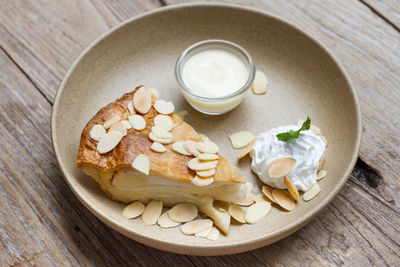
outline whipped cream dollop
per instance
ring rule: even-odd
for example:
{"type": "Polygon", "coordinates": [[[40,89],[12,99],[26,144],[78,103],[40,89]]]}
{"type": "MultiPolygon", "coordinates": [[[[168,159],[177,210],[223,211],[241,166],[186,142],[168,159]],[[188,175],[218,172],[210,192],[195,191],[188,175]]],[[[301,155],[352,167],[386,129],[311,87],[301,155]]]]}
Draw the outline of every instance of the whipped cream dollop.
{"type": "Polygon", "coordinates": [[[255,140],[254,155],[251,166],[252,170],[257,174],[264,183],[272,187],[282,189],[287,189],[283,177],[270,177],[268,173],[268,167],[271,162],[279,158],[292,158],[296,160],[296,164],[286,176],[298,190],[307,191],[316,181],[319,161],[324,154],[326,149],[326,145],[320,137],[310,130],[305,131],[301,131],[297,139],[293,139],[289,142],[279,141],[275,135],[292,130],[298,131],[299,125],[288,125],[286,126],[280,126],[258,135],[255,140]]]}

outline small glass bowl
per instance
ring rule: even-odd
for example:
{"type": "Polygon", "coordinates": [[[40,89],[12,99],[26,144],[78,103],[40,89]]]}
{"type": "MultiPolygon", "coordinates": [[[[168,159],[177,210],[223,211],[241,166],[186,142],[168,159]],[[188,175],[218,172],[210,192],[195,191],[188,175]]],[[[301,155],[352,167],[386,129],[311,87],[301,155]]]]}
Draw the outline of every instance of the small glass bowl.
{"type": "Polygon", "coordinates": [[[255,66],[251,57],[243,48],[236,44],[225,40],[205,40],[194,44],[185,49],[178,59],[175,66],[175,76],[179,87],[183,95],[193,108],[203,113],[211,115],[217,115],[225,113],[233,109],[243,101],[246,91],[250,88],[255,76],[255,66]],[[209,49],[224,49],[240,57],[247,66],[249,75],[245,84],[239,89],[231,94],[220,97],[207,97],[196,94],[185,84],[182,78],[182,70],[187,60],[192,56],[202,51],[208,50],[209,49]]]}

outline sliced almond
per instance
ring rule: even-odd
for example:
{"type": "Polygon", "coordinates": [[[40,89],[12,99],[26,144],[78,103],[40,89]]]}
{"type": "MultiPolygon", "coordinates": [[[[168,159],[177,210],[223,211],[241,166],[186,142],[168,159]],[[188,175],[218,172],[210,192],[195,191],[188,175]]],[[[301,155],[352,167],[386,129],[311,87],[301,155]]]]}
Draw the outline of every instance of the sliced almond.
{"type": "Polygon", "coordinates": [[[303,195],[303,199],[306,201],[310,201],[312,199],[321,192],[321,190],[318,184],[319,183],[314,183],[303,195]]]}
{"type": "Polygon", "coordinates": [[[158,225],[163,228],[169,228],[177,226],[181,224],[182,223],[171,220],[169,216],[168,215],[168,211],[166,211],[160,216],[157,222],[158,225]]]}
{"type": "Polygon", "coordinates": [[[319,136],[326,145],[327,146],[328,146],[328,142],[326,138],[325,137],[321,135],[322,136],[319,136]]]}
{"type": "Polygon", "coordinates": [[[118,115],[113,115],[112,117],[103,123],[103,127],[106,129],[108,129],[115,123],[120,121],[121,119],[122,118],[118,115]]]}
{"type": "Polygon", "coordinates": [[[284,209],[290,211],[294,209],[295,207],[295,202],[286,190],[279,189],[275,189],[272,191],[272,195],[277,204],[284,209]]]}
{"type": "Polygon", "coordinates": [[[136,130],[142,130],[146,128],[146,122],[143,116],[135,114],[128,117],[129,122],[131,123],[133,128],[136,130]]]}
{"type": "Polygon", "coordinates": [[[163,144],[169,144],[173,142],[175,140],[171,139],[160,138],[156,136],[151,132],[149,134],[149,139],[155,142],[157,142],[163,144]]]}
{"type": "Polygon", "coordinates": [[[109,132],[113,131],[117,131],[121,132],[123,136],[127,135],[127,130],[124,124],[124,122],[123,124],[121,120],[120,122],[115,123],[110,127],[109,132]]]}
{"type": "Polygon", "coordinates": [[[197,219],[197,220],[186,222],[181,228],[182,233],[186,235],[193,235],[211,227],[212,227],[213,223],[214,222],[210,219],[197,219]]]}
{"type": "Polygon", "coordinates": [[[164,100],[157,100],[153,105],[157,112],[162,114],[166,115],[170,114],[174,112],[174,106],[172,102],[170,101],[168,102],[164,100]]]}
{"type": "Polygon", "coordinates": [[[212,229],[212,225],[208,228],[207,228],[204,230],[195,234],[196,237],[200,237],[205,238],[208,236],[212,229]]]}
{"type": "Polygon", "coordinates": [[[246,131],[242,131],[233,134],[229,136],[229,138],[232,144],[233,148],[237,149],[238,148],[243,148],[250,144],[253,140],[254,142],[255,136],[250,132],[246,131]]]}
{"type": "Polygon", "coordinates": [[[162,144],[157,142],[153,142],[153,143],[150,148],[154,151],[157,152],[162,153],[166,151],[166,148],[162,144]]]}
{"type": "Polygon", "coordinates": [[[202,162],[197,158],[192,158],[188,163],[188,167],[193,170],[198,171],[209,170],[215,168],[216,168],[217,164],[218,164],[218,160],[203,162],[202,162]]]}
{"type": "Polygon", "coordinates": [[[205,134],[199,133],[199,137],[203,140],[201,141],[210,141],[210,140],[205,134]]]}
{"type": "Polygon", "coordinates": [[[173,122],[170,116],[158,114],[154,119],[154,125],[164,129],[164,130],[169,131],[173,128],[173,122]]]}
{"type": "Polygon", "coordinates": [[[187,222],[191,221],[196,218],[198,214],[198,210],[196,205],[189,203],[181,203],[176,205],[168,211],[168,215],[171,220],[178,222],[187,222]]]}
{"type": "Polygon", "coordinates": [[[132,167],[138,171],[146,175],[149,175],[150,166],[150,162],[148,157],[144,154],[139,154],[134,160],[132,163],[132,167]]]}
{"type": "Polygon", "coordinates": [[[322,170],[318,172],[317,175],[317,181],[321,180],[323,178],[327,175],[327,171],[326,170],[322,170]]]}
{"type": "Polygon", "coordinates": [[[197,186],[206,186],[212,184],[214,182],[214,178],[213,177],[205,178],[200,177],[196,175],[192,180],[192,183],[197,186]]]}
{"type": "Polygon", "coordinates": [[[157,100],[159,97],[159,93],[157,89],[153,88],[149,88],[150,94],[153,95],[157,100]]]}
{"type": "Polygon", "coordinates": [[[314,125],[310,125],[310,130],[316,134],[319,135],[321,135],[321,131],[320,128],[314,125]]]}
{"type": "Polygon", "coordinates": [[[296,202],[299,198],[299,194],[297,189],[291,182],[289,178],[286,177],[288,176],[284,176],[284,180],[285,184],[287,187],[290,194],[296,202]]]}
{"type": "Polygon", "coordinates": [[[243,208],[237,205],[233,204],[232,203],[229,207],[229,212],[232,217],[237,221],[241,223],[245,223],[246,222],[245,218],[246,212],[243,208]]]}
{"type": "Polygon", "coordinates": [[[159,218],[162,211],[163,204],[162,201],[156,200],[152,200],[145,208],[141,217],[143,221],[147,224],[151,225],[156,224],[159,218]]]}
{"type": "Polygon", "coordinates": [[[261,202],[267,202],[272,203],[272,201],[263,194],[259,194],[255,196],[254,199],[256,203],[261,202]]]}
{"type": "Polygon", "coordinates": [[[259,95],[259,94],[263,94],[266,92],[268,84],[268,80],[265,74],[261,71],[256,71],[255,77],[253,83],[251,87],[254,94],[259,95]]]}
{"type": "Polygon", "coordinates": [[[249,183],[246,183],[245,185],[246,191],[245,196],[245,200],[240,202],[235,203],[235,204],[243,206],[249,206],[254,203],[254,194],[252,192],[253,188],[253,184],[249,183]]]}
{"type": "Polygon", "coordinates": [[[106,134],[106,130],[105,129],[102,125],[96,124],[92,127],[92,128],[89,134],[90,138],[91,138],[96,141],[100,141],[101,138],[106,134]]]}
{"type": "Polygon", "coordinates": [[[253,159],[254,155],[254,150],[252,150],[248,153],[250,158],[253,159]]]}
{"type": "Polygon", "coordinates": [[[213,154],[203,153],[201,154],[200,154],[198,158],[202,161],[205,161],[218,160],[219,156],[217,154],[213,154]]]}
{"type": "Polygon", "coordinates": [[[196,145],[197,143],[195,141],[191,140],[187,140],[186,142],[185,140],[184,146],[185,150],[193,155],[193,156],[198,157],[200,154],[201,153],[197,150],[196,145]]]}
{"type": "Polygon", "coordinates": [[[268,167],[268,173],[270,177],[281,177],[287,175],[292,169],[295,165],[296,164],[296,160],[292,158],[278,158],[271,162],[268,167]]]}
{"type": "Polygon", "coordinates": [[[217,240],[220,234],[219,230],[215,227],[213,226],[210,232],[206,238],[210,240],[214,240],[213,241],[217,240]]]}
{"type": "Polygon", "coordinates": [[[172,144],[172,149],[176,152],[181,154],[184,155],[190,156],[192,154],[185,150],[184,145],[185,141],[179,141],[172,144]]]}
{"type": "Polygon", "coordinates": [[[134,115],[135,114],[136,114],[135,110],[134,110],[132,101],[129,101],[128,105],[127,106],[128,109],[130,114],[134,115]]]}
{"type": "Polygon", "coordinates": [[[127,120],[121,120],[121,122],[124,126],[126,129],[131,129],[133,127],[131,123],[127,120]]]}
{"type": "Polygon", "coordinates": [[[273,197],[272,193],[273,189],[267,186],[263,186],[262,189],[263,194],[270,200],[273,202],[276,202],[273,197]]]}
{"type": "Polygon", "coordinates": [[[250,153],[252,150],[253,152],[254,145],[255,147],[255,142],[253,141],[245,147],[240,153],[238,156],[238,159],[240,159],[244,157],[250,153]]]}
{"type": "Polygon", "coordinates": [[[176,115],[182,120],[184,120],[184,118],[188,113],[188,111],[186,110],[181,110],[177,112],[176,115]]]}
{"type": "Polygon", "coordinates": [[[158,126],[153,126],[151,129],[152,132],[156,137],[166,139],[173,139],[173,135],[168,131],[163,128],[162,128],[158,126]]]}
{"type": "Polygon", "coordinates": [[[204,141],[196,144],[196,148],[201,152],[204,153],[208,153],[213,154],[218,153],[219,149],[219,148],[216,144],[211,141],[204,141]]]}
{"type": "Polygon", "coordinates": [[[117,131],[111,131],[103,136],[97,145],[97,151],[101,154],[107,153],[108,152],[115,148],[121,140],[123,136],[121,132],[117,131]]]}
{"type": "Polygon", "coordinates": [[[322,167],[324,162],[324,158],[322,156],[319,161],[318,170],[321,170],[322,167]]]}
{"type": "Polygon", "coordinates": [[[267,216],[271,209],[271,204],[268,202],[259,202],[252,205],[246,210],[245,219],[247,223],[252,224],[253,224],[259,221],[266,216],[267,216]]]}
{"type": "Polygon", "coordinates": [[[202,171],[196,171],[196,173],[199,177],[204,178],[210,177],[215,175],[213,174],[217,173],[216,172],[215,168],[213,169],[202,171]]]}
{"type": "Polygon", "coordinates": [[[143,213],[145,207],[140,201],[136,201],[126,206],[122,211],[122,215],[127,218],[129,219],[133,219],[139,216],[143,213]]]}
{"type": "Polygon", "coordinates": [[[151,107],[152,102],[151,101],[151,95],[150,90],[146,87],[142,86],[144,87],[140,87],[135,93],[133,99],[133,105],[136,111],[137,111],[142,114],[144,114],[148,113],[151,107]]]}

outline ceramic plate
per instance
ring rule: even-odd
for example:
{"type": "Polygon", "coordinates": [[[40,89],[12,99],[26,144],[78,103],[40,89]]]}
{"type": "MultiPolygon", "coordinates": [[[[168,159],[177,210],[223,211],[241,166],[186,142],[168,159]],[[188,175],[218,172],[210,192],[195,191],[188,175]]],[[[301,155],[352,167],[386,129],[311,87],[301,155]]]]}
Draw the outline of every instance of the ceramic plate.
{"type": "Polygon", "coordinates": [[[52,120],[52,135],[55,152],[61,169],[69,186],[83,204],[101,220],[115,230],[139,242],[160,249],[178,253],[202,255],[217,255],[241,252],[267,245],[285,237],[302,227],[320,212],[335,196],[346,181],[356,161],[360,142],[361,126],[358,102],[349,80],[338,62],[316,41],[292,25],[272,15],[252,9],[236,6],[217,4],[173,6],[156,10],[131,19],[105,34],[86,49],[69,70],[61,84],[54,104],[52,120]],[[279,125],[296,124],[298,120],[310,116],[313,124],[318,125],[329,141],[326,157],[326,168],[329,174],[320,183],[322,191],[316,198],[309,202],[300,201],[292,212],[285,212],[275,208],[259,223],[252,225],[232,226],[227,236],[222,236],[216,241],[181,235],[179,227],[168,229],[145,225],[141,220],[127,220],[120,215],[123,204],[110,200],[93,180],[78,169],[75,162],[81,131],[92,116],[102,107],[141,84],[159,89],[161,98],[172,100],[177,110],[187,109],[189,113],[185,118],[198,132],[206,134],[221,147],[220,153],[237,166],[247,180],[256,181],[256,177],[250,172],[250,160],[236,161],[237,152],[231,146],[227,137],[236,131],[246,130],[257,134],[279,125]],[[224,39],[237,43],[250,53],[258,69],[264,71],[270,80],[267,94],[257,97],[249,91],[243,103],[237,108],[227,114],[213,117],[201,114],[190,107],[180,94],[174,76],[174,65],[179,55],[187,46],[204,39],[224,39]]]}

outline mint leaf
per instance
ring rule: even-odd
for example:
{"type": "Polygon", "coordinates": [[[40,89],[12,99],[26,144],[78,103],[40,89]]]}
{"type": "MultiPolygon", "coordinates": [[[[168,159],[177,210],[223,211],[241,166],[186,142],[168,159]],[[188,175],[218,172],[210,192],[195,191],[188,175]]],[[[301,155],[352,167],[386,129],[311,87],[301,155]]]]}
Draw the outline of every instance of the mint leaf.
{"type": "Polygon", "coordinates": [[[302,124],[301,128],[297,131],[290,130],[290,131],[282,133],[280,133],[276,135],[278,139],[278,140],[288,142],[294,139],[298,138],[300,131],[302,131],[309,130],[311,125],[311,121],[309,117],[307,117],[307,120],[302,124]]]}

